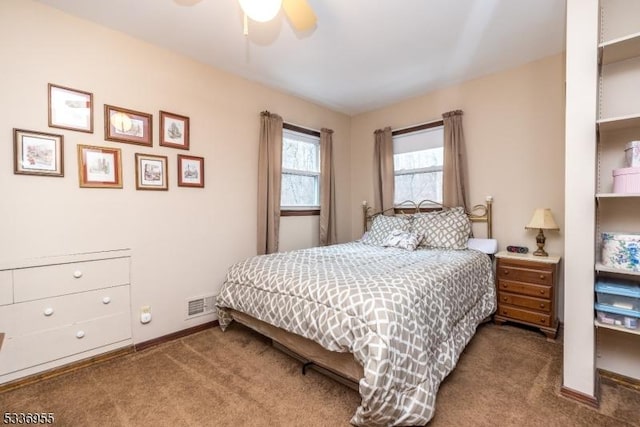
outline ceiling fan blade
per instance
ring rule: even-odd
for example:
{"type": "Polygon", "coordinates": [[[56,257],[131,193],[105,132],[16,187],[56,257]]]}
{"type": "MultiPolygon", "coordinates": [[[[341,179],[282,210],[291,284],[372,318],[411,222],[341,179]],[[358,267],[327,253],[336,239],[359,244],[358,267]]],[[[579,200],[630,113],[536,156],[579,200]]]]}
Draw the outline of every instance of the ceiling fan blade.
{"type": "Polygon", "coordinates": [[[174,0],[175,3],[182,6],[192,6],[198,3],[203,0],[174,0]]]}
{"type": "Polygon", "coordinates": [[[288,18],[295,29],[299,31],[305,31],[314,27],[317,20],[316,16],[312,9],[306,0],[283,0],[282,6],[288,18]]]}

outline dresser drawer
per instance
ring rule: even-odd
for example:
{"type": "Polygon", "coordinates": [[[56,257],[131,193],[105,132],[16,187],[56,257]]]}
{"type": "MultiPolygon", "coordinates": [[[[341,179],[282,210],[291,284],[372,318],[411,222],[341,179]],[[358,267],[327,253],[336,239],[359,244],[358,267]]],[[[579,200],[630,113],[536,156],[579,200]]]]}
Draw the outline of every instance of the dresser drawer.
{"type": "Polygon", "coordinates": [[[120,313],[115,315],[99,318],[56,329],[13,338],[5,338],[0,357],[0,375],[16,371],[111,344],[131,339],[130,317],[128,313],[120,313]]]}
{"type": "MultiPolygon", "coordinates": [[[[12,270],[2,270],[0,273],[0,305],[4,305],[13,303],[13,293],[12,274],[12,270]]],[[[0,325],[2,325],[1,321],[0,325]]]]}
{"type": "Polygon", "coordinates": [[[552,287],[518,282],[514,282],[506,280],[499,280],[498,285],[499,291],[505,291],[542,298],[549,299],[552,294],[552,287]]]}
{"type": "Polygon", "coordinates": [[[549,312],[551,311],[551,304],[550,300],[531,297],[503,292],[499,292],[498,300],[500,305],[505,304],[512,305],[529,309],[540,310],[540,311],[549,312]]]}
{"type": "Polygon", "coordinates": [[[513,319],[520,320],[532,324],[550,327],[551,325],[551,316],[547,314],[538,313],[530,311],[509,306],[500,305],[498,310],[498,314],[513,319]]]}
{"type": "Polygon", "coordinates": [[[116,287],[108,288],[81,293],[20,303],[5,307],[0,312],[0,323],[9,337],[17,337],[46,330],[55,329],[76,323],[120,313],[129,313],[130,309],[129,284],[116,287]]]}
{"type": "Polygon", "coordinates": [[[498,268],[498,279],[503,279],[513,281],[517,281],[540,284],[549,286],[553,284],[553,272],[550,271],[526,268],[511,265],[501,262],[498,268]]]}
{"type": "Polygon", "coordinates": [[[127,284],[129,283],[129,257],[110,259],[63,264],[29,268],[17,269],[13,271],[14,297],[14,302],[21,302],[61,295],[127,284]]]}

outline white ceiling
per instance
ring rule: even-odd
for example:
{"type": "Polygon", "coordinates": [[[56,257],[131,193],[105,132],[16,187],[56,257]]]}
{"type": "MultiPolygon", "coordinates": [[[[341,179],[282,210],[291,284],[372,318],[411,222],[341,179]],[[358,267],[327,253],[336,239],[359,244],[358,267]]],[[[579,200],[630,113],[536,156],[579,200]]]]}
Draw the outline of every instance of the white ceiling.
{"type": "Polygon", "coordinates": [[[295,33],[283,12],[269,23],[249,22],[249,37],[243,35],[243,16],[237,0],[202,0],[194,6],[181,6],[173,0],[37,0],[44,3],[131,35],[249,79],[351,115],[367,111],[460,82],[522,64],[564,51],[565,0],[308,0],[318,18],[316,29],[303,34],[295,33]]]}

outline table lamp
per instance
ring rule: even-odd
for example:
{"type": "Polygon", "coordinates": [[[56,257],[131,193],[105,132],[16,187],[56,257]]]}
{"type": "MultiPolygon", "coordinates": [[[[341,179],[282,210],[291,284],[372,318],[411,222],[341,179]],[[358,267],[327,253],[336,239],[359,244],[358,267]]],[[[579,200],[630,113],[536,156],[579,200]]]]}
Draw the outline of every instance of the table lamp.
{"type": "Polygon", "coordinates": [[[533,216],[528,225],[525,226],[525,229],[538,229],[539,231],[536,237],[536,241],[538,249],[532,254],[536,256],[548,256],[548,252],[544,251],[545,238],[543,230],[560,230],[554,219],[549,208],[537,208],[534,212],[533,216]]]}

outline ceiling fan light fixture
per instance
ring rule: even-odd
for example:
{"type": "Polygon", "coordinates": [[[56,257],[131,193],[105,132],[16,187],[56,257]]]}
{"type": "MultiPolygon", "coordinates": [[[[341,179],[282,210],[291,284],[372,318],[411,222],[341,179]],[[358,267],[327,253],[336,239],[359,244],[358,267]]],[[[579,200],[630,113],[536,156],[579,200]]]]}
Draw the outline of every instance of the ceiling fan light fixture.
{"type": "Polygon", "coordinates": [[[253,20],[259,22],[266,22],[274,18],[278,13],[282,4],[282,0],[239,0],[240,5],[244,13],[253,20]]]}

